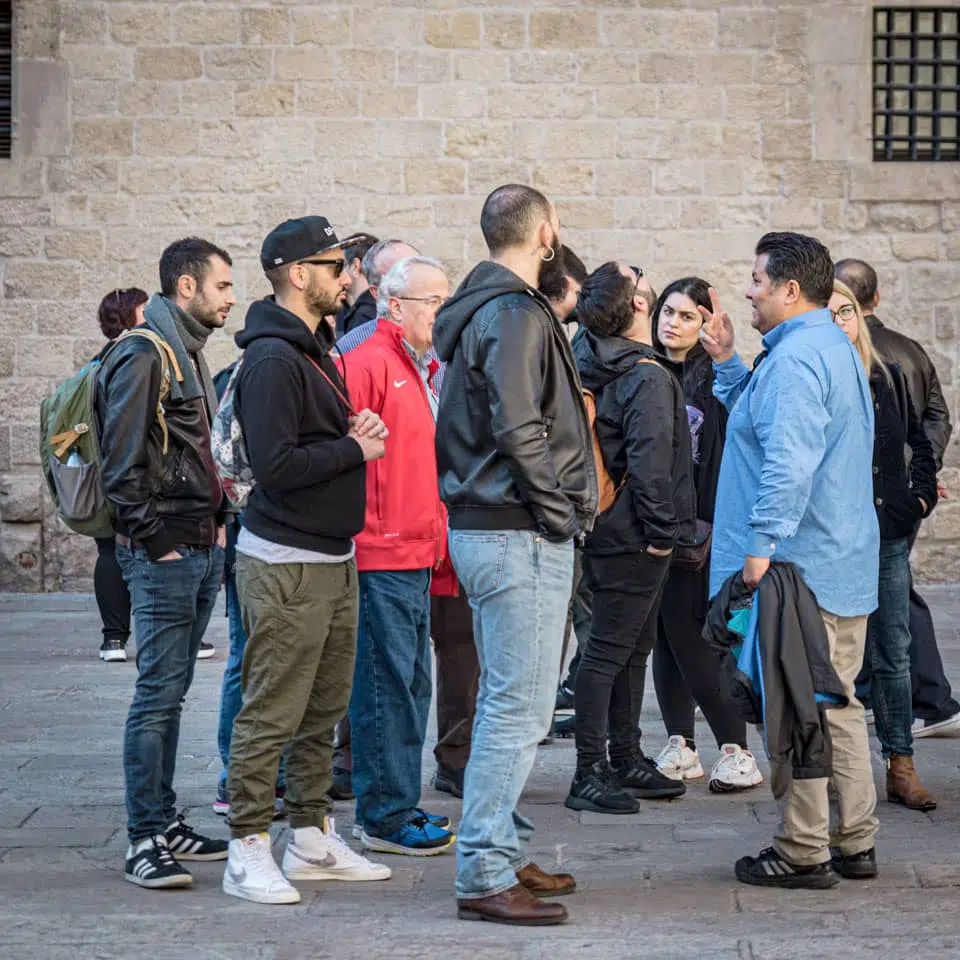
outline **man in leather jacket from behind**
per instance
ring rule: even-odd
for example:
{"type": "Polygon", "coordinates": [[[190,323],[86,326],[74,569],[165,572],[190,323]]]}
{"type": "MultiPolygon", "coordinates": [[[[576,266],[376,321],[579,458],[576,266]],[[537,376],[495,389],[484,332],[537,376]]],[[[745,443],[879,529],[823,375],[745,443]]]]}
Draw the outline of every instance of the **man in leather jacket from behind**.
{"type": "Polygon", "coordinates": [[[432,337],[439,358],[447,364],[437,422],[437,454],[441,496],[449,511],[451,559],[474,609],[475,637],[482,673],[458,839],[458,916],[514,924],[563,923],[565,908],[538,900],[532,893],[569,892],[575,885],[570,875],[548,875],[531,863],[526,851],[534,827],[515,807],[551,721],[573,573],[574,540],[591,527],[597,504],[597,483],[586,411],[569,342],[547,300],[537,289],[541,265],[557,254],[560,226],[554,206],[541,193],[526,186],[508,185],[496,188],[484,203],[480,225],[491,256],[473,269],[437,317],[432,337]]]}

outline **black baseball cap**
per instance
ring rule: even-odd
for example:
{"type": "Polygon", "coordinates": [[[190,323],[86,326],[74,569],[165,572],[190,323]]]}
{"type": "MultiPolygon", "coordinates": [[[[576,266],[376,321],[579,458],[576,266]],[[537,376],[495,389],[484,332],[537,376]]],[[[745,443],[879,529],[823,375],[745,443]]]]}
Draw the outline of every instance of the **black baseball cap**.
{"type": "Polygon", "coordinates": [[[265,271],[311,257],[318,253],[348,245],[367,235],[362,233],[354,234],[340,240],[328,220],[321,216],[307,216],[285,221],[276,227],[268,234],[263,243],[260,256],[261,264],[265,271]]]}

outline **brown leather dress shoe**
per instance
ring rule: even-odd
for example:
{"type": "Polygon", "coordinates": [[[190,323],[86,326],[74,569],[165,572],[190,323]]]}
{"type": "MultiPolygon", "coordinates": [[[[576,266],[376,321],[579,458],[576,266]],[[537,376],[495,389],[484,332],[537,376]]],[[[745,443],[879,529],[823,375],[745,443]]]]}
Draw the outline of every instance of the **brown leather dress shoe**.
{"type": "Polygon", "coordinates": [[[565,908],[561,904],[544,903],[538,900],[523,884],[519,883],[499,894],[477,899],[457,899],[458,919],[487,921],[496,923],[527,926],[556,925],[565,922],[568,916],[565,908]]]}
{"type": "Polygon", "coordinates": [[[576,891],[576,882],[573,876],[567,873],[551,874],[544,871],[535,863],[531,863],[517,871],[516,875],[519,882],[536,897],[542,898],[566,895],[576,891]]]}

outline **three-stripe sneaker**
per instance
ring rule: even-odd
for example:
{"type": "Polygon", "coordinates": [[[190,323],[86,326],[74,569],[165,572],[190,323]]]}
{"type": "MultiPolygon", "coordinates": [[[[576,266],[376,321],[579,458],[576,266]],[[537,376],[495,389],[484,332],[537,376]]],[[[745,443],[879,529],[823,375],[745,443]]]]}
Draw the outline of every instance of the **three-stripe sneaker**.
{"type": "Polygon", "coordinates": [[[837,875],[832,869],[830,862],[809,866],[794,865],[779,855],[773,846],[762,850],[757,857],[746,856],[737,861],[735,865],[736,876],[739,881],[751,885],[787,888],[830,889],[840,881],[837,875]]]}
{"type": "Polygon", "coordinates": [[[639,805],[634,797],[620,785],[615,773],[605,761],[598,761],[588,768],[577,770],[564,804],[568,809],[609,814],[633,814],[638,812],[639,805]]]}
{"type": "Polygon", "coordinates": [[[175,888],[191,886],[193,878],[190,873],[176,862],[169,850],[165,836],[157,834],[130,845],[127,851],[125,865],[125,879],[140,886],[152,889],[175,888]]]}
{"type": "Polygon", "coordinates": [[[165,832],[165,840],[170,851],[178,860],[209,861],[225,860],[228,856],[228,842],[224,840],[209,838],[197,833],[185,821],[183,815],[179,814],[176,821],[169,826],[165,832]]]}

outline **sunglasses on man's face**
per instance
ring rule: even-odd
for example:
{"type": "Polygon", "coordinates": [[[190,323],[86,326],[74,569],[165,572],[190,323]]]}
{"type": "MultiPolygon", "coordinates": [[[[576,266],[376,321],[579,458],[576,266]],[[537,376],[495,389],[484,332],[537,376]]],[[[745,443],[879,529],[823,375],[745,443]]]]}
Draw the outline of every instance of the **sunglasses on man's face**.
{"type": "Polygon", "coordinates": [[[337,259],[305,259],[297,262],[301,264],[320,265],[331,265],[333,268],[333,274],[334,278],[339,278],[346,267],[347,261],[343,258],[337,259]]]}
{"type": "Polygon", "coordinates": [[[630,264],[629,267],[636,275],[636,280],[632,295],[635,296],[639,287],[639,281],[644,277],[643,269],[638,266],[630,264]]]}

